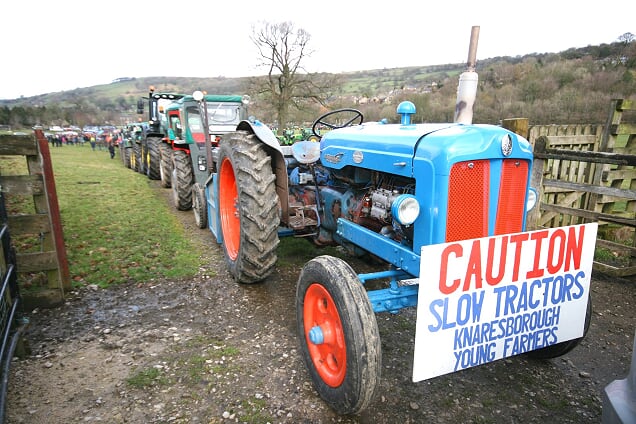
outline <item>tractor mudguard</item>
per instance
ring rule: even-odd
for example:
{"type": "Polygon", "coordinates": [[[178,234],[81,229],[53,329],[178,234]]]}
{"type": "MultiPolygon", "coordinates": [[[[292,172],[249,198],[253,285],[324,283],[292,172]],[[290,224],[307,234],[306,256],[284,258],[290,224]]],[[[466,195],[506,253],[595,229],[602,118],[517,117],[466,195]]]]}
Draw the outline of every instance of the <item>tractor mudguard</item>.
{"type": "Polygon", "coordinates": [[[206,203],[205,208],[206,206],[208,220],[207,224],[208,228],[212,233],[217,243],[222,245],[223,239],[220,224],[220,216],[218,204],[218,174],[212,173],[204,183],[204,188],[206,203]]]}
{"type": "Polygon", "coordinates": [[[276,150],[282,154],[282,151],[277,137],[268,126],[257,120],[251,121],[245,120],[238,123],[237,130],[241,130],[248,131],[254,134],[263,142],[267,145],[276,150]]]}

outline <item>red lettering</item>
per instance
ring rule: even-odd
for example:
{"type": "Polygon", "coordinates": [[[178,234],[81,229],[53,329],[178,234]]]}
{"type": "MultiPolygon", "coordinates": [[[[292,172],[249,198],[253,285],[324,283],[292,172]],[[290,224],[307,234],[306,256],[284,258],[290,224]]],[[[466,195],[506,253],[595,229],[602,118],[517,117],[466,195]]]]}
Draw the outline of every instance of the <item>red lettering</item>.
{"type": "Polygon", "coordinates": [[[451,285],[447,285],[448,266],[448,262],[451,254],[453,254],[457,257],[461,257],[463,253],[462,245],[458,244],[449,244],[442,252],[441,259],[439,287],[440,292],[447,295],[453,293],[459,286],[461,280],[457,279],[453,280],[451,285]]]}
{"type": "Polygon", "coordinates": [[[542,240],[548,236],[548,231],[548,230],[535,232],[531,234],[531,239],[535,241],[535,247],[533,269],[526,274],[526,279],[537,278],[541,278],[544,274],[545,270],[539,266],[541,255],[542,240]]]}
{"type": "Polygon", "coordinates": [[[479,289],[482,287],[481,278],[482,273],[481,264],[481,248],[480,240],[474,240],[472,245],[471,252],[468,265],[463,287],[463,291],[468,291],[470,288],[470,280],[474,278],[475,282],[475,288],[479,289]]]}
{"type": "Polygon", "coordinates": [[[578,242],[575,233],[576,229],[573,227],[569,227],[569,234],[567,242],[567,249],[565,254],[567,258],[565,265],[565,271],[569,271],[571,262],[574,262],[573,269],[579,269],[580,265],[585,229],[585,225],[579,227],[580,231],[578,242]]]}
{"type": "Polygon", "coordinates": [[[507,253],[508,236],[503,236],[501,250],[499,253],[499,266],[498,273],[495,277],[493,274],[493,266],[495,255],[495,245],[496,239],[492,237],[489,241],[486,270],[486,281],[489,285],[494,286],[500,283],[505,274],[505,269],[507,253]]]}
{"type": "Polygon", "coordinates": [[[515,282],[519,280],[519,268],[521,257],[522,243],[529,239],[529,233],[519,233],[511,235],[510,240],[511,243],[515,243],[515,251],[513,267],[513,271],[512,282],[515,282]]]}
{"type": "Polygon", "coordinates": [[[549,274],[554,274],[558,273],[560,269],[563,265],[565,245],[566,245],[566,235],[562,228],[555,230],[550,238],[548,250],[547,265],[547,269],[549,274]],[[558,252],[555,251],[555,245],[558,243],[558,252]],[[558,241],[560,238],[560,243],[558,241]]]}

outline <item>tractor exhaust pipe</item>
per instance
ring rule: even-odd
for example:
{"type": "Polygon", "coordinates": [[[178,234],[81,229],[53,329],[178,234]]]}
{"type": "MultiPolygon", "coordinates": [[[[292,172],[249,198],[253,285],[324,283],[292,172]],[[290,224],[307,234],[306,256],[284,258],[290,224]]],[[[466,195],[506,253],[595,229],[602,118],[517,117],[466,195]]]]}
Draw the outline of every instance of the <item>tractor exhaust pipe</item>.
{"type": "Polygon", "coordinates": [[[461,74],[459,80],[455,110],[454,122],[459,123],[468,124],[472,124],[473,111],[478,85],[478,75],[475,71],[476,59],[476,55],[480,26],[472,26],[468,58],[466,71],[461,74]]]}

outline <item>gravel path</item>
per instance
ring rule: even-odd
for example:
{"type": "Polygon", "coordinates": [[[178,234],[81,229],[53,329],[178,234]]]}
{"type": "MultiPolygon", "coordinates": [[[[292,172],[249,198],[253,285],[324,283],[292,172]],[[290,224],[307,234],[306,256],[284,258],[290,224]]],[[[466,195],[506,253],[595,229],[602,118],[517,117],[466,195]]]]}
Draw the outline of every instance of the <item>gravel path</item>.
{"type": "MultiPolygon", "coordinates": [[[[120,286],[106,290],[91,286],[71,293],[61,308],[29,312],[30,325],[26,337],[32,353],[12,363],[6,416],[8,423],[48,424],[90,422],[119,423],[399,423],[599,423],[602,409],[601,392],[610,381],[627,376],[636,327],[636,283],[594,276],[592,283],[593,315],[588,336],[576,349],[563,357],[548,361],[534,361],[522,355],[417,383],[411,382],[415,310],[406,310],[397,315],[377,314],[382,343],[383,367],[380,393],[370,407],[357,416],[338,416],[316,395],[299,353],[294,312],[295,283],[303,258],[281,257],[276,272],[264,284],[240,285],[231,280],[223,265],[221,252],[207,231],[195,228],[191,212],[178,212],[178,216],[201,248],[207,264],[195,278],[182,281],[159,280],[120,286]]],[[[354,270],[367,265],[352,259],[354,270]]]]}

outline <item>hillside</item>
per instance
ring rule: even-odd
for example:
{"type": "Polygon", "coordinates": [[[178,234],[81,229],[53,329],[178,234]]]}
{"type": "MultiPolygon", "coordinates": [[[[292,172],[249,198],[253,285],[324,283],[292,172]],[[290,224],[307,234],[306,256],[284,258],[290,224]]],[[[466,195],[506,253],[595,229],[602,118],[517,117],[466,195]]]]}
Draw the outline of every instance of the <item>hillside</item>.
{"type": "MultiPolygon", "coordinates": [[[[557,54],[535,54],[513,57],[499,57],[478,61],[477,66],[480,82],[475,115],[475,122],[497,123],[502,119],[521,116],[542,124],[558,122],[579,123],[598,123],[604,121],[608,102],[613,98],[627,98],[636,94],[636,41],[565,50],[557,54]]],[[[251,114],[266,122],[272,122],[274,118],[266,102],[247,90],[249,78],[191,78],[158,76],[124,79],[107,84],[10,100],[0,100],[0,124],[16,127],[38,124],[57,125],[118,124],[137,120],[136,103],[139,98],[147,95],[149,86],[154,85],[158,91],[189,92],[199,89],[218,94],[249,94],[252,98],[251,114]]],[[[418,109],[417,121],[452,121],[458,76],[465,69],[465,64],[446,64],[433,66],[377,69],[338,74],[341,84],[333,89],[332,108],[354,106],[362,110],[369,119],[394,118],[396,103],[404,98],[413,101],[418,109]]],[[[318,105],[305,103],[290,116],[296,122],[311,122],[318,114],[318,105]]]]}

